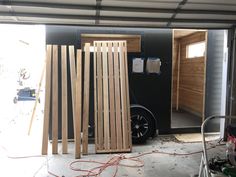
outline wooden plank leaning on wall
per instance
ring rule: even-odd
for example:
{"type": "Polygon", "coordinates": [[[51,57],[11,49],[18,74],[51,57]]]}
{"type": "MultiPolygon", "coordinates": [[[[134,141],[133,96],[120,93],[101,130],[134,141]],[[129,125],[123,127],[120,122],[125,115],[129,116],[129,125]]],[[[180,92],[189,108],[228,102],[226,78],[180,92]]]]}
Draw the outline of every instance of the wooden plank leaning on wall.
{"type": "Polygon", "coordinates": [[[86,42],[84,50],[85,54],[84,67],[84,86],[83,103],[83,136],[82,141],[83,149],[83,154],[88,154],[88,131],[89,113],[89,100],[90,82],[90,44],[86,42]]]}
{"type": "Polygon", "coordinates": [[[61,109],[62,113],[62,153],[64,154],[68,153],[68,145],[67,141],[68,135],[68,106],[67,108],[68,103],[67,82],[67,46],[61,46],[61,76],[62,80],[61,84],[62,92],[62,111],[61,109]]]}
{"type": "Polygon", "coordinates": [[[52,88],[53,92],[52,93],[52,152],[53,154],[57,154],[58,152],[58,47],[57,45],[53,45],[53,67],[52,88]]]}
{"type": "Polygon", "coordinates": [[[76,113],[76,84],[77,80],[76,76],[75,59],[75,51],[74,46],[69,46],[70,65],[71,85],[72,100],[73,116],[73,125],[74,131],[75,149],[75,158],[80,158],[80,146],[79,148],[80,142],[80,132],[78,132],[78,115],[76,113]]]}
{"type": "Polygon", "coordinates": [[[77,146],[76,154],[76,158],[80,158],[81,156],[81,128],[82,110],[82,53],[81,49],[78,49],[77,52],[77,58],[76,71],[77,75],[76,82],[76,108],[77,126],[76,131],[77,141],[76,141],[77,143],[76,148],[77,146]]]}
{"type": "Polygon", "coordinates": [[[46,58],[46,71],[45,88],[45,97],[44,114],[43,130],[42,147],[42,155],[46,155],[48,150],[48,134],[49,128],[50,110],[50,106],[51,88],[51,63],[52,49],[52,45],[47,45],[46,58]]]}

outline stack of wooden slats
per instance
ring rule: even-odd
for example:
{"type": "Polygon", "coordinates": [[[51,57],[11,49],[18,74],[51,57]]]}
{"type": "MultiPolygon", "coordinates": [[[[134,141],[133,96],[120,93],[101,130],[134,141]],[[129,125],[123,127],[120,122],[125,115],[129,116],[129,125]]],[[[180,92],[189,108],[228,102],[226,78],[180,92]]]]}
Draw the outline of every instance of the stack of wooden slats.
{"type": "MultiPolygon", "coordinates": [[[[90,89],[90,44],[86,42],[84,49],[84,56],[81,49],[78,49],[75,54],[74,46],[67,46],[47,45],[46,68],[45,103],[43,131],[42,152],[44,155],[48,153],[48,135],[50,118],[52,123],[52,154],[58,154],[58,148],[58,120],[60,113],[62,120],[61,124],[62,126],[62,153],[68,153],[68,102],[71,101],[72,105],[73,124],[75,147],[75,158],[81,158],[81,127],[83,124],[82,151],[83,154],[88,154],[88,133],[90,89]],[[68,99],[68,84],[67,67],[70,71],[71,99],[68,99]],[[61,97],[61,103],[59,103],[59,97],[61,97]],[[59,110],[59,104],[61,104],[61,110],[59,110]],[[67,66],[69,59],[69,68],[67,66]]],[[[95,127],[96,131],[95,136],[96,153],[115,152],[127,152],[131,151],[131,139],[130,120],[129,97],[128,80],[127,57],[126,41],[112,42],[94,42],[94,103],[95,127]]]]}
{"type": "Polygon", "coordinates": [[[127,49],[125,41],[94,41],[94,93],[95,131],[95,137],[96,151],[97,153],[114,152],[130,152],[132,147],[131,136],[130,116],[129,95],[128,74],[127,59],[127,49]]]}

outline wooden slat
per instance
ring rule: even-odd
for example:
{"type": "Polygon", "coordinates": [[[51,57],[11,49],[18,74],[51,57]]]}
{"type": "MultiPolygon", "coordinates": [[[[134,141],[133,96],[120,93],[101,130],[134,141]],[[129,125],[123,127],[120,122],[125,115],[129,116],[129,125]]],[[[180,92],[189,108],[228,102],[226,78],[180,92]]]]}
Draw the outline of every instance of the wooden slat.
{"type": "Polygon", "coordinates": [[[47,45],[46,60],[46,71],[45,88],[45,97],[44,114],[43,131],[42,148],[42,155],[46,155],[48,150],[48,136],[49,126],[50,110],[50,106],[51,88],[51,61],[52,49],[52,45],[47,45]]]}
{"type": "Polygon", "coordinates": [[[53,79],[52,86],[53,90],[52,95],[52,152],[53,154],[57,154],[58,152],[58,47],[57,45],[53,45],[53,79]]]}
{"type": "Polygon", "coordinates": [[[110,132],[111,136],[110,135],[111,141],[111,149],[116,149],[116,133],[115,129],[116,125],[115,120],[115,105],[114,82],[114,66],[113,61],[112,46],[112,42],[108,43],[108,55],[109,75],[109,89],[110,93],[109,97],[110,113],[110,124],[111,128],[110,132]]]}
{"type": "Polygon", "coordinates": [[[81,154],[81,125],[82,107],[82,52],[79,48],[79,50],[77,50],[77,65],[76,70],[77,68],[76,89],[76,107],[75,105],[76,113],[76,135],[75,154],[75,158],[80,158],[81,154]]]}
{"type": "Polygon", "coordinates": [[[128,134],[128,143],[130,151],[131,151],[132,146],[131,127],[131,121],[130,106],[129,88],[129,84],[128,75],[129,77],[128,69],[128,65],[127,50],[126,44],[124,41],[124,53],[125,61],[124,59],[125,67],[125,74],[126,78],[125,76],[126,82],[126,91],[127,97],[126,95],[127,101],[127,119],[128,125],[127,123],[128,128],[127,126],[128,134]]]}
{"type": "Polygon", "coordinates": [[[115,105],[116,119],[116,126],[117,144],[117,149],[122,149],[123,145],[122,140],[121,118],[121,114],[120,97],[120,87],[119,70],[120,66],[119,66],[118,49],[118,44],[115,42],[113,46],[114,46],[114,70],[115,88],[115,93],[116,101],[115,105]]]}
{"type": "MultiPolygon", "coordinates": [[[[93,58],[94,58],[93,62],[94,72],[93,70],[94,74],[94,115],[95,125],[98,125],[98,115],[97,100],[97,46],[98,45],[94,46],[94,53],[93,58]]],[[[98,126],[95,126],[95,146],[97,149],[98,145],[98,126]]]]}
{"type": "Polygon", "coordinates": [[[177,66],[177,80],[176,84],[177,88],[176,89],[176,109],[178,112],[179,108],[179,90],[180,76],[180,63],[181,57],[180,59],[181,54],[180,56],[181,52],[181,43],[179,43],[178,50],[177,66]]]}
{"type": "Polygon", "coordinates": [[[205,51],[204,62],[204,69],[203,84],[203,94],[204,92],[203,97],[202,112],[202,123],[205,119],[205,107],[206,93],[205,95],[206,89],[206,77],[207,61],[207,48],[208,44],[207,46],[208,42],[208,33],[206,30],[205,35],[206,49],[205,48],[206,53],[205,51]]]}
{"type": "Polygon", "coordinates": [[[98,132],[97,136],[98,142],[98,146],[96,150],[100,150],[103,149],[104,140],[103,135],[104,137],[103,126],[103,93],[103,87],[102,80],[103,82],[102,73],[102,66],[101,49],[101,43],[97,43],[97,77],[97,101],[98,113],[97,122],[98,132]]]}
{"type": "Polygon", "coordinates": [[[122,127],[123,133],[122,131],[123,137],[123,148],[127,148],[128,146],[128,142],[127,121],[127,111],[126,88],[125,73],[124,56],[123,47],[123,43],[121,42],[119,42],[120,49],[119,54],[120,70],[120,74],[121,92],[121,105],[122,123],[122,127]]]}
{"type": "Polygon", "coordinates": [[[37,91],[36,96],[34,107],[32,113],[30,121],[30,123],[28,131],[28,135],[30,135],[31,130],[32,126],[35,116],[37,105],[39,101],[39,97],[41,90],[42,83],[44,76],[46,64],[46,61],[43,67],[43,71],[42,71],[38,87],[37,91]]]}
{"type": "Polygon", "coordinates": [[[74,136],[75,144],[75,157],[76,159],[79,155],[78,154],[78,150],[76,149],[78,149],[77,145],[78,147],[77,136],[77,128],[76,124],[77,126],[76,115],[76,106],[75,108],[76,100],[76,78],[75,61],[75,57],[74,46],[69,46],[69,53],[70,65],[70,69],[71,85],[71,93],[72,99],[73,119],[74,136]]]}
{"type": "Polygon", "coordinates": [[[68,142],[67,144],[68,138],[68,106],[67,108],[68,102],[67,85],[67,47],[65,46],[61,46],[61,74],[62,80],[61,84],[62,92],[62,152],[63,154],[68,153],[68,142]]]}
{"type": "Polygon", "coordinates": [[[89,100],[90,82],[90,45],[91,44],[87,43],[85,45],[85,57],[84,74],[84,85],[83,108],[83,137],[82,141],[83,147],[83,154],[87,154],[88,152],[88,130],[89,112],[89,100]]]}
{"type": "Polygon", "coordinates": [[[102,42],[102,49],[103,71],[103,92],[104,116],[104,145],[105,149],[109,149],[110,147],[109,148],[110,142],[109,144],[110,139],[109,136],[110,132],[109,113],[109,97],[108,80],[108,68],[107,51],[107,44],[106,42],[102,42]]]}

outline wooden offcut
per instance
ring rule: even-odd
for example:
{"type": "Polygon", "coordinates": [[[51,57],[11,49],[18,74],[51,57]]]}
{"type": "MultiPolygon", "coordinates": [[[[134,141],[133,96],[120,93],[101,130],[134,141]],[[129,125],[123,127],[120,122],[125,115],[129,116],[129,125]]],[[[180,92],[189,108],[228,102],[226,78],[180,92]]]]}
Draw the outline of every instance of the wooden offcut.
{"type": "Polygon", "coordinates": [[[89,112],[89,100],[90,82],[90,44],[86,42],[84,50],[85,54],[84,65],[84,80],[83,85],[84,83],[83,103],[83,133],[82,144],[83,148],[82,150],[83,154],[88,154],[88,130],[89,112]]]}
{"type": "Polygon", "coordinates": [[[50,110],[50,106],[51,88],[51,63],[52,49],[52,45],[47,45],[46,58],[46,71],[45,88],[45,97],[44,114],[43,131],[42,148],[42,155],[46,155],[48,150],[48,136],[49,126],[50,110]]]}
{"type": "Polygon", "coordinates": [[[53,154],[57,154],[58,152],[58,47],[57,45],[53,45],[53,69],[52,88],[53,92],[52,93],[52,152],[53,154]]]}
{"type": "Polygon", "coordinates": [[[62,153],[67,153],[68,151],[68,146],[67,142],[68,136],[68,106],[67,108],[68,103],[67,82],[67,46],[61,46],[61,71],[62,83],[61,81],[62,95],[61,93],[62,97],[62,153]]]}
{"type": "Polygon", "coordinates": [[[94,64],[97,63],[94,67],[94,87],[95,95],[94,93],[95,109],[95,140],[96,152],[99,153],[122,152],[130,152],[132,147],[131,137],[130,116],[129,90],[128,81],[127,47],[125,41],[94,41],[94,64]]]}

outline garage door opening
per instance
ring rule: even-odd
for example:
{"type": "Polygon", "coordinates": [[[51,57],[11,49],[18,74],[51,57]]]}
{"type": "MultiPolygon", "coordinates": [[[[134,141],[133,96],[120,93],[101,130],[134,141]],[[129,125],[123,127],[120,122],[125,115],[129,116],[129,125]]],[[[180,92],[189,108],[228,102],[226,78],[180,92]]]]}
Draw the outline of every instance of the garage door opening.
{"type": "Polygon", "coordinates": [[[45,51],[45,26],[39,25],[7,25],[2,24],[0,27],[0,46],[1,50],[0,55],[0,81],[1,85],[0,92],[0,104],[1,108],[0,117],[0,134],[1,144],[7,147],[4,148],[14,151],[17,150],[18,153],[21,148],[21,144],[25,149],[29,137],[32,141],[34,139],[40,142],[41,138],[35,137],[36,136],[41,136],[41,131],[43,118],[44,100],[44,82],[41,78],[44,69],[45,51]],[[34,117],[33,127],[31,133],[31,137],[27,135],[33,110],[36,100],[36,96],[40,83],[41,86],[38,103],[34,117]]]}

